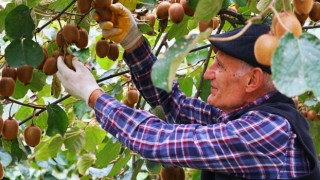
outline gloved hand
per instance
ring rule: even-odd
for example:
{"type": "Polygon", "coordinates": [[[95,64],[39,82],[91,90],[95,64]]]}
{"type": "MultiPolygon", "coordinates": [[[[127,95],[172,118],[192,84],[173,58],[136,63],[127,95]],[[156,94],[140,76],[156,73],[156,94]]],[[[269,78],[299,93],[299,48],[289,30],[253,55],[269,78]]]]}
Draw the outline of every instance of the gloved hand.
{"type": "Polygon", "coordinates": [[[117,4],[112,4],[109,8],[112,13],[111,23],[112,22],[114,27],[110,28],[110,23],[108,23],[108,21],[101,22],[99,23],[100,27],[102,30],[102,34],[104,38],[109,39],[115,42],[120,44],[125,50],[129,49],[135,45],[141,37],[142,35],[138,28],[135,20],[133,16],[129,10],[121,4],[119,3],[115,3],[117,4]]]}
{"type": "Polygon", "coordinates": [[[75,57],[73,58],[72,63],[75,70],[75,71],[67,67],[67,66],[64,62],[61,56],[60,57],[59,55],[57,64],[58,68],[57,76],[68,93],[77,97],[83,100],[88,104],[89,98],[92,92],[97,89],[101,89],[98,85],[96,81],[90,71],[75,57]]]}

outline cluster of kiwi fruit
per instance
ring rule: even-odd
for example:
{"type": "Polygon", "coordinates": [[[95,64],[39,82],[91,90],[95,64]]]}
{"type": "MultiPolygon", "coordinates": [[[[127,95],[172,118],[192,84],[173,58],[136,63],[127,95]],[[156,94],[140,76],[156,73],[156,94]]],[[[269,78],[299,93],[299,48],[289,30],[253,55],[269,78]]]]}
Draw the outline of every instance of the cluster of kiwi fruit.
{"type": "Polygon", "coordinates": [[[300,103],[297,97],[294,97],[293,100],[296,106],[296,107],[301,114],[303,116],[307,119],[311,121],[318,120],[320,120],[320,113],[318,112],[317,112],[316,108],[312,108],[307,106],[301,102],[300,103]]]}
{"type": "Polygon", "coordinates": [[[5,98],[7,98],[13,95],[15,89],[16,81],[17,79],[25,85],[29,84],[31,81],[33,77],[33,67],[29,65],[23,65],[17,68],[6,66],[2,69],[2,76],[0,82],[0,95],[5,98]]]}
{"type": "Polygon", "coordinates": [[[289,11],[283,11],[278,13],[279,19],[278,19],[276,15],[274,15],[270,32],[268,34],[264,34],[259,37],[256,41],[254,47],[254,53],[256,58],[259,63],[264,65],[266,66],[270,66],[271,64],[272,57],[275,50],[278,46],[279,40],[287,31],[293,33],[295,37],[299,38],[302,33],[302,28],[301,24],[293,12],[289,11]]]}
{"type": "MultiPolygon", "coordinates": [[[[1,117],[0,118],[0,135],[2,135],[3,139],[10,141],[16,139],[18,135],[19,131],[19,124],[14,118],[10,117],[6,120],[2,120],[4,119],[1,117]]],[[[24,129],[24,137],[26,144],[32,147],[34,147],[39,144],[42,134],[42,132],[40,128],[32,123],[32,124],[24,129]]]]}
{"type": "Polygon", "coordinates": [[[169,167],[161,167],[160,173],[161,179],[162,180],[185,180],[185,173],[183,168],[178,166],[171,166],[169,167]]]}
{"type": "Polygon", "coordinates": [[[158,5],[156,11],[156,17],[160,20],[165,20],[169,18],[172,22],[176,24],[180,23],[183,19],[185,15],[189,16],[193,16],[195,11],[190,7],[187,0],[172,0],[168,1],[161,1],[158,5]]]}
{"type": "Polygon", "coordinates": [[[130,86],[127,92],[126,98],[123,100],[123,104],[129,107],[133,108],[136,103],[138,102],[139,98],[139,93],[137,89],[135,88],[137,87],[131,86],[130,86]]]}
{"type": "Polygon", "coordinates": [[[294,10],[294,14],[295,14],[302,25],[304,24],[308,17],[313,21],[316,22],[320,20],[320,2],[312,0],[293,0],[294,10]]]}
{"type": "Polygon", "coordinates": [[[75,24],[71,23],[68,24],[64,25],[61,30],[59,30],[56,36],[56,44],[61,48],[63,48],[69,45],[74,44],[80,49],[85,49],[88,43],[88,31],[87,33],[86,29],[82,28],[75,24]]]}
{"type": "MultiPolygon", "coordinates": [[[[113,27],[112,18],[112,13],[109,9],[112,3],[115,3],[111,0],[77,0],[77,8],[80,12],[84,14],[89,12],[92,8],[94,11],[92,15],[93,18],[97,23],[107,21],[107,23],[110,27],[111,28],[113,27]]],[[[98,57],[102,58],[107,57],[111,60],[115,61],[119,56],[119,48],[117,44],[104,38],[102,38],[96,42],[96,53],[98,57]]]]}

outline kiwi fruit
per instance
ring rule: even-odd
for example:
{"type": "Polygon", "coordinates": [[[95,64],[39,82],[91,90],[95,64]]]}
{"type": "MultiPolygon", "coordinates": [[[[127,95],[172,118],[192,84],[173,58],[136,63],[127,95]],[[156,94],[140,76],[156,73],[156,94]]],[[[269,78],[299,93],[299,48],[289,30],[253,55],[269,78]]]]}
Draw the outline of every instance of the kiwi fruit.
{"type": "Polygon", "coordinates": [[[3,166],[1,162],[0,163],[0,179],[3,179],[5,173],[4,172],[3,166]]]}
{"type": "Polygon", "coordinates": [[[162,1],[157,7],[156,11],[156,15],[158,19],[167,19],[169,16],[169,8],[171,5],[171,3],[167,1],[162,1]]]}
{"type": "Polygon", "coordinates": [[[2,135],[2,131],[4,122],[3,118],[0,116],[0,135],[2,135]]]}
{"type": "Polygon", "coordinates": [[[59,56],[63,56],[64,55],[63,51],[57,50],[56,50],[52,53],[52,57],[58,58],[59,56]]]}
{"type": "Polygon", "coordinates": [[[94,7],[97,8],[109,8],[111,6],[112,2],[112,0],[94,0],[94,7]]]}
{"type": "Polygon", "coordinates": [[[180,3],[180,0],[171,0],[169,1],[171,4],[176,3],[180,3]]]}
{"type": "Polygon", "coordinates": [[[185,173],[183,168],[178,166],[173,166],[169,167],[162,167],[160,171],[161,180],[185,180],[185,173]]]}
{"type": "Polygon", "coordinates": [[[302,27],[305,23],[305,22],[309,16],[307,13],[307,15],[303,14],[300,14],[295,11],[294,12],[295,15],[299,21],[302,27]]]}
{"type": "Polygon", "coordinates": [[[284,11],[284,12],[279,13],[279,16],[283,25],[279,22],[276,16],[273,17],[272,26],[273,33],[279,38],[283,36],[287,31],[287,30],[292,33],[297,37],[299,37],[302,33],[302,28],[300,23],[296,16],[295,16],[293,12],[284,11]]]}
{"type": "Polygon", "coordinates": [[[154,14],[146,14],[144,19],[147,21],[149,21],[149,25],[153,28],[155,24],[156,18],[154,14]]]}
{"type": "Polygon", "coordinates": [[[37,126],[32,124],[32,125],[29,126],[25,128],[23,135],[24,135],[24,139],[27,145],[32,146],[30,147],[34,147],[38,145],[40,141],[42,133],[41,129],[37,126]]]}
{"type": "Polygon", "coordinates": [[[256,58],[259,63],[266,66],[270,66],[273,54],[278,45],[279,41],[278,37],[275,36],[271,34],[262,34],[256,41],[254,47],[254,53],[256,58]]]}
{"type": "Polygon", "coordinates": [[[7,66],[3,68],[2,73],[2,77],[9,77],[13,79],[15,82],[17,78],[17,71],[16,69],[12,67],[7,66]]]}
{"type": "Polygon", "coordinates": [[[314,1],[313,6],[309,14],[309,16],[311,20],[316,22],[320,20],[320,2],[315,2],[314,1]]]}
{"type": "Polygon", "coordinates": [[[67,24],[63,27],[62,32],[63,37],[68,44],[70,44],[74,43],[79,40],[79,32],[76,24],[67,24]]]}
{"type": "Polygon", "coordinates": [[[46,61],[43,67],[43,72],[47,75],[53,75],[58,71],[57,64],[57,58],[53,57],[49,57],[46,61]]]}
{"type": "Polygon", "coordinates": [[[88,33],[84,28],[80,28],[78,29],[79,33],[79,37],[78,41],[75,42],[75,44],[79,49],[83,49],[86,48],[87,44],[88,46],[88,33]]]}
{"type": "Polygon", "coordinates": [[[86,14],[90,11],[91,7],[92,0],[77,0],[77,8],[80,13],[85,14],[86,14]]]}
{"type": "Polygon", "coordinates": [[[70,54],[68,54],[68,56],[67,54],[64,60],[64,61],[67,66],[68,67],[73,70],[75,71],[74,66],[73,68],[72,60],[74,57],[74,55],[70,54]]]}
{"type": "Polygon", "coordinates": [[[187,0],[180,0],[180,4],[181,4],[184,10],[185,15],[193,17],[191,16],[193,16],[195,12],[189,5],[187,0]]]}
{"type": "Polygon", "coordinates": [[[59,30],[57,34],[56,33],[56,37],[55,41],[58,47],[63,48],[65,44],[64,41],[64,39],[62,35],[62,30],[59,30]]]}
{"type": "Polygon", "coordinates": [[[48,53],[46,49],[47,48],[42,47],[41,46],[44,57],[42,61],[37,67],[38,70],[42,70],[46,59],[48,58],[48,53]]]}
{"type": "Polygon", "coordinates": [[[198,23],[199,31],[202,32],[203,32],[209,28],[212,28],[213,20],[209,20],[211,21],[199,21],[198,23]]]}
{"type": "Polygon", "coordinates": [[[308,110],[306,115],[307,119],[311,120],[315,120],[317,116],[317,112],[315,110],[311,109],[309,110],[308,110]]]}
{"type": "Polygon", "coordinates": [[[311,11],[313,4],[313,0],[293,0],[294,10],[295,11],[299,14],[305,14],[305,15],[309,14],[310,10],[311,11]]]}
{"type": "Polygon", "coordinates": [[[139,93],[137,89],[135,88],[130,88],[128,91],[127,96],[127,100],[129,104],[134,104],[138,102],[139,97],[139,93]]]}
{"type": "Polygon", "coordinates": [[[213,17],[212,20],[212,27],[214,31],[216,28],[218,28],[218,27],[220,23],[220,19],[217,17],[213,17]]]}
{"type": "Polygon", "coordinates": [[[119,55],[119,48],[117,44],[115,43],[110,43],[110,48],[108,53],[107,56],[109,59],[114,61],[118,59],[119,55]]]}
{"type": "Polygon", "coordinates": [[[107,56],[109,52],[110,48],[110,44],[109,43],[106,39],[103,38],[99,40],[96,45],[96,53],[98,57],[103,58],[107,56]]]}
{"type": "Polygon", "coordinates": [[[8,118],[8,119],[4,121],[4,123],[2,131],[2,135],[5,140],[12,140],[16,138],[17,138],[19,130],[19,125],[17,121],[11,117],[8,118]]]}
{"type": "Polygon", "coordinates": [[[128,99],[124,99],[123,104],[131,108],[134,108],[134,104],[129,103],[128,99]]]}
{"type": "Polygon", "coordinates": [[[25,85],[29,84],[31,81],[33,77],[33,70],[34,68],[32,66],[28,65],[24,65],[22,66],[17,68],[17,76],[18,80],[24,84],[25,85]]]}
{"type": "Polygon", "coordinates": [[[172,22],[176,24],[180,23],[183,20],[184,16],[184,10],[183,6],[179,3],[176,3],[172,4],[169,8],[168,13],[169,11],[169,17],[172,22]]]}
{"type": "Polygon", "coordinates": [[[103,21],[111,21],[112,17],[112,13],[110,9],[106,8],[97,8],[95,9],[98,16],[98,20],[94,19],[98,22],[103,21]]]}
{"type": "Polygon", "coordinates": [[[7,98],[13,95],[15,88],[15,82],[13,78],[9,77],[2,77],[0,81],[0,95],[5,98],[7,98]]]}

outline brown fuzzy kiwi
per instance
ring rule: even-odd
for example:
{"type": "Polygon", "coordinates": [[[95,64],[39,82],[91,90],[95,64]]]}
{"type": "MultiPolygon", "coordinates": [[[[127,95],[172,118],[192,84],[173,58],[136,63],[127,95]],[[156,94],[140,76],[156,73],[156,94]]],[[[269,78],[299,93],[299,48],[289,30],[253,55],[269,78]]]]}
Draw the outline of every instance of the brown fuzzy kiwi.
{"type": "Polygon", "coordinates": [[[206,22],[208,21],[199,21],[198,23],[200,33],[201,32],[203,32],[209,28],[212,28],[213,20],[209,20],[211,21],[206,22]]]}
{"type": "Polygon", "coordinates": [[[7,66],[3,68],[2,73],[2,77],[11,77],[15,82],[17,78],[17,71],[16,69],[12,67],[7,66]]]}
{"type": "Polygon", "coordinates": [[[300,14],[309,14],[312,8],[313,4],[313,0],[293,0],[294,10],[295,11],[300,14]]]}
{"type": "Polygon", "coordinates": [[[169,10],[168,12],[170,5],[171,7],[171,3],[167,1],[162,1],[157,7],[156,11],[156,15],[158,19],[167,19],[169,16],[169,10]]]}
{"type": "Polygon", "coordinates": [[[287,32],[287,28],[288,30],[288,31],[293,33],[296,37],[299,37],[302,33],[302,28],[300,23],[296,16],[295,16],[293,12],[285,11],[280,13],[279,12],[279,16],[283,24],[283,25],[279,22],[276,16],[273,17],[272,28],[274,34],[279,38],[287,32]]]}
{"type": "Polygon", "coordinates": [[[37,67],[38,70],[42,70],[43,68],[43,64],[44,66],[45,61],[48,57],[48,53],[46,49],[43,47],[42,46],[42,50],[44,57],[42,61],[37,67]]]}
{"type": "Polygon", "coordinates": [[[178,166],[173,166],[169,167],[162,167],[160,173],[161,179],[164,180],[184,180],[185,178],[185,173],[183,168],[178,166]]]}
{"type": "Polygon", "coordinates": [[[15,88],[15,84],[16,84],[14,80],[12,78],[8,77],[2,77],[0,81],[0,95],[5,98],[7,98],[13,95],[15,88]]]}
{"type": "Polygon", "coordinates": [[[3,178],[5,174],[3,166],[1,162],[0,163],[0,179],[4,179],[3,178]]]}
{"type": "Polygon", "coordinates": [[[124,99],[123,104],[131,108],[135,107],[134,106],[134,104],[129,103],[128,99],[124,99]]]}
{"type": "Polygon", "coordinates": [[[56,33],[56,37],[55,41],[58,47],[63,48],[65,46],[65,42],[64,38],[62,34],[62,30],[59,30],[57,34],[56,33]]]}
{"type": "Polygon", "coordinates": [[[88,32],[85,30],[87,29],[81,28],[78,29],[79,33],[79,40],[75,42],[75,44],[78,48],[82,49],[86,48],[86,47],[88,44],[88,32]]]}
{"type": "Polygon", "coordinates": [[[0,135],[2,135],[2,131],[4,123],[4,121],[2,117],[0,117],[0,135]]]}
{"type": "Polygon", "coordinates": [[[63,51],[57,50],[56,50],[52,53],[52,57],[58,58],[59,56],[63,56],[64,55],[63,51]]]}
{"type": "Polygon", "coordinates": [[[193,16],[195,12],[189,5],[187,0],[180,0],[180,4],[183,6],[185,15],[189,16],[193,16]]]}
{"type": "Polygon", "coordinates": [[[254,47],[254,53],[256,58],[259,63],[266,66],[270,66],[273,54],[278,45],[279,39],[278,37],[271,34],[262,34],[256,41],[254,47]]]}
{"type": "Polygon", "coordinates": [[[32,146],[30,147],[34,147],[38,145],[41,139],[42,132],[40,128],[37,126],[32,124],[32,125],[29,126],[25,128],[23,135],[24,135],[24,139],[27,145],[32,146]]]}
{"type": "Polygon", "coordinates": [[[63,27],[62,32],[63,37],[68,44],[70,44],[74,43],[79,40],[79,32],[76,24],[67,24],[63,27]]]}
{"type": "Polygon", "coordinates": [[[112,17],[112,13],[110,9],[106,8],[97,8],[95,9],[98,16],[98,20],[94,19],[98,22],[101,21],[111,21],[112,17]]]}
{"type": "Polygon", "coordinates": [[[96,53],[98,57],[103,58],[107,56],[109,52],[110,48],[110,44],[109,43],[106,39],[103,38],[99,40],[96,45],[96,53]]]}
{"type": "Polygon", "coordinates": [[[145,19],[147,21],[149,21],[150,26],[153,27],[154,27],[156,18],[154,14],[146,14],[145,19]]]}
{"type": "Polygon", "coordinates": [[[117,44],[115,43],[110,43],[110,48],[107,56],[109,59],[114,61],[118,59],[119,55],[119,48],[117,44]]]}
{"type": "Polygon", "coordinates": [[[111,6],[112,2],[112,0],[94,0],[94,7],[97,8],[109,8],[111,6]]]}
{"type": "Polygon", "coordinates": [[[22,66],[17,68],[17,76],[18,80],[19,80],[25,85],[29,84],[31,81],[33,77],[33,70],[34,68],[32,66],[28,65],[24,65],[22,66]]]}
{"type": "Polygon", "coordinates": [[[11,140],[15,139],[18,135],[19,129],[19,125],[17,121],[11,117],[8,118],[8,119],[4,121],[3,129],[2,131],[2,135],[5,140],[11,140]]]}
{"type": "Polygon", "coordinates": [[[307,13],[307,15],[303,14],[300,14],[295,11],[294,12],[295,15],[299,21],[302,27],[305,23],[305,22],[309,16],[307,13]]]}
{"type": "Polygon", "coordinates": [[[89,12],[91,8],[91,4],[93,0],[77,0],[77,8],[80,13],[85,14],[89,12]]]}
{"type": "Polygon", "coordinates": [[[53,75],[58,71],[57,64],[57,58],[53,57],[49,57],[46,61],[43,68],[43,72],[47,75],[53,75]]]}
{"type": "Polygon", "coordinates": [[[129,104],[134,104],[138,102],[139,97],[139,93],[137,89],[136,88],[132,88],[128,90],[127,99],[127,100],[129,104]]]}
{"type": "Polygon", "coordinates": [[[74,55],[70,54],[68,54],[68,56],[67,54],[64,60],[64,61],[67,66],[68,67],[73,70],[75,71],[74,66],[73,68],[72,60],[74,57],[74,55]]]}
{"type": "Polygon", "coordinates": [[[314,1],[313,6],[309,14],[309,16],[311,20],[316,22],[320,20],[320,2],[315,2],[314,1]]]}

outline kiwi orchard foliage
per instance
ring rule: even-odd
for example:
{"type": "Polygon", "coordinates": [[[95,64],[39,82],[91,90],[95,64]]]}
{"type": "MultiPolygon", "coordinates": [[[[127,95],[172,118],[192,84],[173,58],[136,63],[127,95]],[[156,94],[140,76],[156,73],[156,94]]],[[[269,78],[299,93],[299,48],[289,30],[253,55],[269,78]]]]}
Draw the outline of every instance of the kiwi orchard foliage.
{"type": "Polygon", "coordinates": [[[320,2],[311,0],[262,0],[258,1],[234,0],[172,0],[168,1],[140,0],[56,0],[10,1],[0,2],[0,67],[1,71],[0,88],[0,161],[0,177],[28,179],[45,178],[67,179],[72,178],[90,179],[103,178],[124,178],[155,179],[161,177],[170,179],[169,174],[173,174],[177,178],[199,178],[199,170],[171,167],[163,167],[159,164],[145,160],[124,147],[100,127],[94,119],[93,111],[82,101],[68,95],[55,76],[57,57],[62,55],[69,68],[73,69],[72,58],[77,57],[88,67],[106,92],[130,107],[147,110],[164,120],[162,108],[157,107],[152,110],[139,94],[132,82],[127,68],[122,59],[123,48],[107,39],[102,38],[99,22],[111,21],[103,24],[104,28],[113,27],[117,23],[109,9],[111,3],[121,3],[131,10],[137,20],[138,26],[148,40],[159,60],[153,68],[157,69],[152,75],[154,83],[159,87],[169,91],[173,80],[177,80],[182,90],[188,96],[195,96],[205,100],[210,91],[208,82],[204,81],[201,75],[213,60],[214,52],[206,40],[211,33],[219,33],[230,30],[238,26],[249,25],[253,23],[267,23],[273,28],[268,35],[263,36],[255,48],[256,57],[264,64],[271,66],[273,79],[278,89],[285,94],[293,98],[302,114],[310,120],[311,133],[320,154],[319,108],[320,92],[320,68],[319,64],[320,50],[320,26],[319,22],[320,2]]]}

